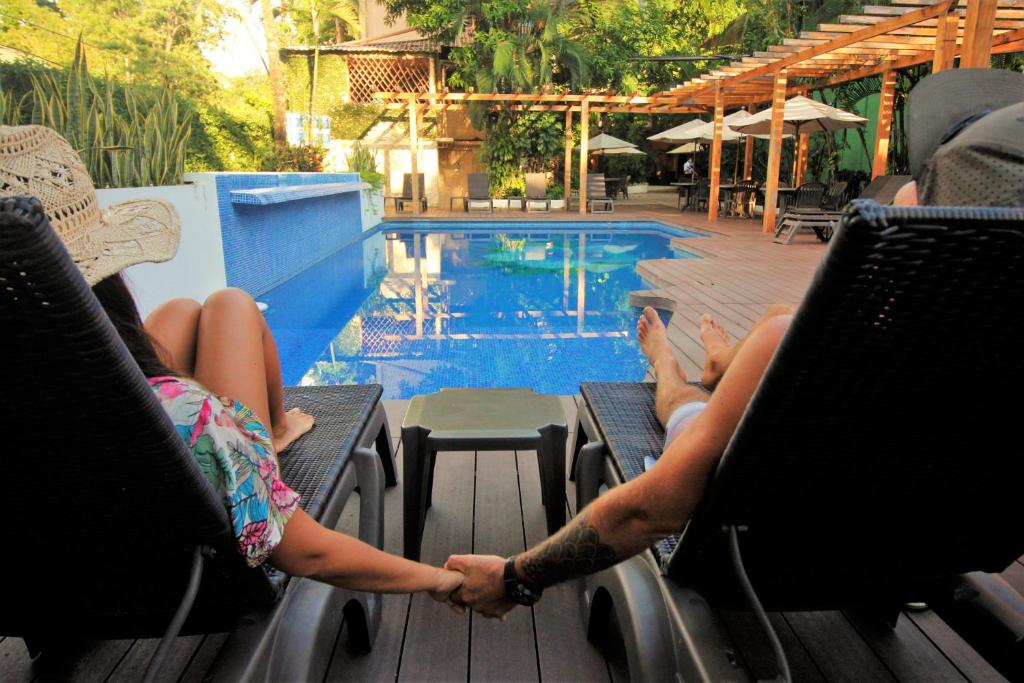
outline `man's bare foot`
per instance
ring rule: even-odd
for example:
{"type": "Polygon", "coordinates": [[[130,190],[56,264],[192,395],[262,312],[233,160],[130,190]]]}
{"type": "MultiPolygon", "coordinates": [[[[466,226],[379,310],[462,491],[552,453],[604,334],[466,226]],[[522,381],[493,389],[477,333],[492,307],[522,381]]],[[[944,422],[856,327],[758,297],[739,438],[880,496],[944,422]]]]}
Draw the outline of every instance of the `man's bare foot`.
{"type": "Polygon", "coordinates": [[[701,381],[704,386],[711,389],[719,382],[733,356],[733,346],[730,336],[723,326],[708,314],[702,314],[700,321],[700,335],[706,351],[706,359],[701,381]]]}
{"type": "Polygon", "coordinates": [[[280,430],[275,429],[272,439],[273,445],[276,453],[280,454],[299,438],[313,428],[315,419],[312,415],[305,413],[300,408],[293,408],[285,413],[285,421],[280,430]]]}
{"type": "Polygon", "coordinates": [[[686,377],[674,356],[671,345],[667,337],[667,331],[657,312],[652,307],[645,307],[637,324],[637,338],[643,351],[649,362],[660,378],[662,372],[673,372],[686,382],[686,377]]]}

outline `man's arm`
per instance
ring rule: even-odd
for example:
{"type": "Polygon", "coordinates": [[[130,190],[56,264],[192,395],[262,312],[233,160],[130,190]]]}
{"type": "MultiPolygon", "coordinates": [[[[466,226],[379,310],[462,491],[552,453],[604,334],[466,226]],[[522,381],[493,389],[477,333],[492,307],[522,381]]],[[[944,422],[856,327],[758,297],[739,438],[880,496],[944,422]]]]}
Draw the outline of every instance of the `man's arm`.
{"type": "MultiPolygon", "coordinates": [[[[707,408],[669,447],[651,470],[629,482],[613,488],[589,505],[556,534],[516,558],[515,566],[520,580],[533,588],[542,589],[562,581],[607,568],[640,552],[662,538],[682,529],[703,496],[707,483],[791,320],[791,316],[776,316],[767,321],[749,336],[708,402],[707,408]]],[[[514,605],[505,598],[503,580],[504,560],[497,556],[451,556],[445,567],[466,574],[463,586],[452,597],[487,616],[500,617],[514,605]]]]}

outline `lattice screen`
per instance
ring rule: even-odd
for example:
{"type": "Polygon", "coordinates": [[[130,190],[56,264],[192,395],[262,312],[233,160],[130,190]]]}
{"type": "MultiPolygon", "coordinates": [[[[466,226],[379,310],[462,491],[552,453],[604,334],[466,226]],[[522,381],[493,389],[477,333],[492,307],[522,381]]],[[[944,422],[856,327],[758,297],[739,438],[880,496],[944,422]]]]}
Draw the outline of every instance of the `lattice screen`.
{"type": "Polygon", "coordinates": [[[397,57],[388,55],[347,55],[350,86],[350,97],[353,102],[370,102],[374,92],[384,91],[425,92],[429,89],[429,80],[430,60],[426,58],[397,57]]]}

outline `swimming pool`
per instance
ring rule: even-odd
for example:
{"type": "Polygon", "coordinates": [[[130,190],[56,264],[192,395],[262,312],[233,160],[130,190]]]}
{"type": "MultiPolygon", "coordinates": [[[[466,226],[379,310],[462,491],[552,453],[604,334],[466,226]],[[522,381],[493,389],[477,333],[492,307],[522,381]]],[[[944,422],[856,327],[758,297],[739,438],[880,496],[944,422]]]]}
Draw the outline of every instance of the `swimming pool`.
{"type": "Polygon", "coordinates": [[[575,394],[580,381],[635,381],[643,378],[647,364],[634,338],[636,311],[628,305],[628,292],[651,287],[635,273],[637,260],[668,258],[697,258],[693,253],[672,249],[670,238],[702,236],[655,222],[527,223],[403,221],[383,224],[362,238],[258,298],[268,306],[265,316],[279,346],[285,383],[309,385],[380,382],[386,398],[405,398],[447,387],[528,387],[544,393],[575,394]]]}

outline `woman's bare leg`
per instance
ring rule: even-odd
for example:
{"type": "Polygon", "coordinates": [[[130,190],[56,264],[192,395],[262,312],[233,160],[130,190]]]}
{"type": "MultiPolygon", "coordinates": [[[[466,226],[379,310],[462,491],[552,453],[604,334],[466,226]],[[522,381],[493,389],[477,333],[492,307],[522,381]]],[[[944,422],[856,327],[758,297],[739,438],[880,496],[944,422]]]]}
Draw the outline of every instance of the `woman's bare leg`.
{"type": "Polygon", "coordinates": [[[313,427],[313,417],[296,409],[285,411],[281,370],[276,345],[263,317],[251,296],[239,289],[224,289],[213,294],[204,303],[199,319],[194,377],[211,391],[232,398],[251,408],[270,431],[276,452],[280,452],[313,427]]]}
{"type": "Polygon", "coordinates": [[[198,328],[202,305],[192,299],[180,297],[166,302],[153,311],[145,320],[144,327],[155,343],[158,354],[165,365],[179,375],[190,376],[194,373],[198,328]]]}
{"type": "Polygon", "coordinates": [[[637,336],[641,346],[651,365],[655,370],[657,381],[655,396],[655,412],[663,427],[669,419],[676,407],[688,402],[705,400],[707,396],[704,392],[688,383],[684,372],[675,358],[667,337],[667,332],[656,311],[650,307],[645,307],[637,325],[637,336]]]}

